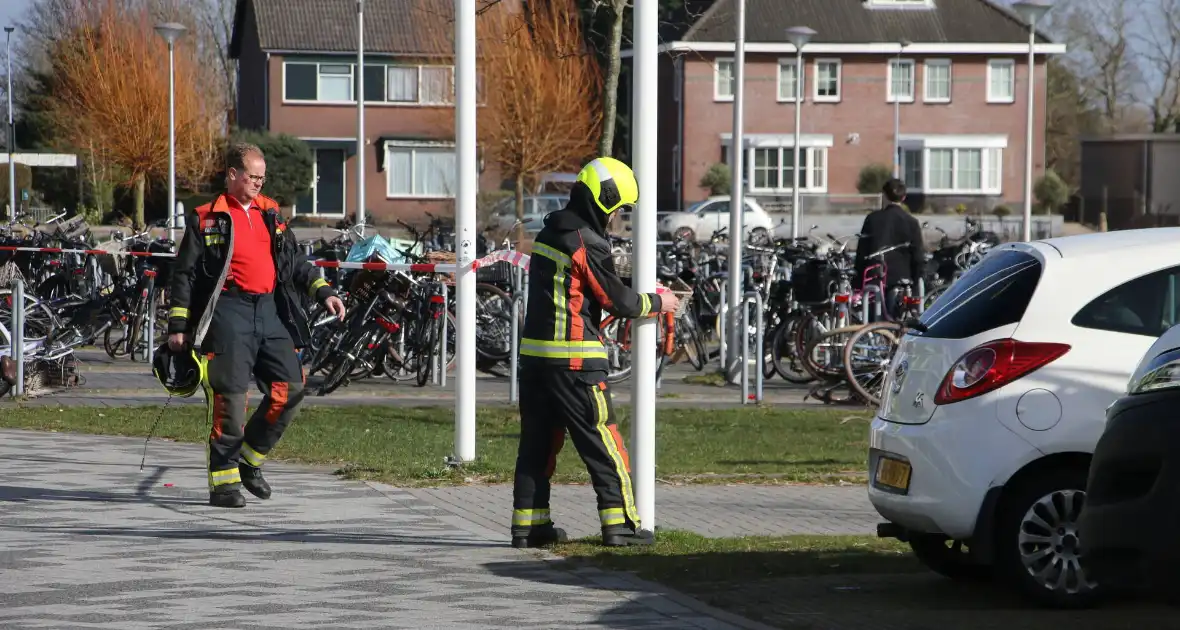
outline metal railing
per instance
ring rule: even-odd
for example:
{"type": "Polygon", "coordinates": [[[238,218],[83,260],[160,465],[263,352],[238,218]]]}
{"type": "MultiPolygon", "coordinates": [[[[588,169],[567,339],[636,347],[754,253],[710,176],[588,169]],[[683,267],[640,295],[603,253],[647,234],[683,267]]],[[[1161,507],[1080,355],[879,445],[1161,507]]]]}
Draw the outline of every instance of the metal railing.
{"type": "Polygon", "coordinates": [[[748,404],[750,398],[749,391],[749,352],[750,346],[748,336],[750,311],[749,306],[752,302],[755,306],[756,324],[755,347],[757,354],[756,388],[755,401],[760,403],[763,399],[763,388],[764,372],[762,363],[765,359],[764,342],[764,327],[763,300],[761,294],[755,290],[744,293],[743,300],[743,307],[741,317],[743,340],[741,352],[742,368],[741,376],[742,392],[742,405],[748,404]]]}

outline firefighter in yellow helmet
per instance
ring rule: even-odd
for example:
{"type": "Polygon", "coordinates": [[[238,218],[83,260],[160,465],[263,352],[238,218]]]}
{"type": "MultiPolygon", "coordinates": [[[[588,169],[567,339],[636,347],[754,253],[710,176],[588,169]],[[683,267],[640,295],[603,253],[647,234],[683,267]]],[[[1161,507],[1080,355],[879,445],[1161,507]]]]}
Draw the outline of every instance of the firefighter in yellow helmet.
{"type": "Polygon", "coordinates": [[[550,479],[567,430],[591,477],[597,500],[604,544],[610,546],[652,544],[652,536],[640,533],[627,452],[617,426],[607,379],[608,361],[599,326],[603,310],[621,318],[639,318],[676,310],[675,296],[633,292],[616,274],[606,231],[612,217],[636,204],[639,192],[635,176],[627,164],[602,156],[587,164],[579,174],[566,208],[548,215],[531,249],[528,304],[520,347],[521,431],[514,482],[514,501],[511,531],[513,547],[539,547],[566,539],[564,531],[554,526],[550,513],[550,479]]]}

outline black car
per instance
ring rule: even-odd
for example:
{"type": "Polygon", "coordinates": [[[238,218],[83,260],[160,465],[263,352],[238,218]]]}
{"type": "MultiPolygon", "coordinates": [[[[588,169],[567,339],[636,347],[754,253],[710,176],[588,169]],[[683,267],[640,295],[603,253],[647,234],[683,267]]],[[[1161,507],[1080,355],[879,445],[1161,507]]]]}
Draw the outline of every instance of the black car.
{"type": "Polygon", "coordinates": [[[1108,589],[1169,591],[1180,583],[1180,399],[1180,330],[1176,327],[1162,335],[1133,376],[1126,395],[1107,408],[1107,426],[1096,447],[1089,472],[1086,501],[1079,523],[1079,535],[1088,576],[1108,589]]]}

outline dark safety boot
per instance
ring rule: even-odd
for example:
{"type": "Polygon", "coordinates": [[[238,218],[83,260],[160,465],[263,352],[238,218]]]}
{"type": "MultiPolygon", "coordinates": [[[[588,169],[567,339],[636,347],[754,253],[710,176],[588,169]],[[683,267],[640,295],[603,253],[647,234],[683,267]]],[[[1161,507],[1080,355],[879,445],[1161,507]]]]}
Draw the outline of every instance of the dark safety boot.
{"type": "Polygon", "coordinates": [[[568,538],[567,533],[563,529],[555,527],[551,524],[549,525],[537,526],[532,527],[528,536],[513,536],[512,545],[515,548],[536,548],[548,546],[557,543],[567,542],[568,538]]]}
{"type": "Polygon", "coordinates": [[[644,546],[648,546],[653,545],[655,541],[654,534],[650,532],[642,531],[637,532],[626,526],[613,526],[602,528],[602,537],[603,545],[609,547],[644,546]]]}
{"type": "Polygon", "coordinates": [[[210,492],[209,505],[216,507],[231,508],[241,508],[246,506],[246,501],[239,490],[235,489],[231,490],[222,490],[210,492]]]}
{"type": "Polygon", "coordinates": [[[272,493],[271,488],[262,475],[260,468],[256,468],[243,463],[239,465],[239,469],[242,486],[252,494],[261,499],[269,499],[272,493]]]}

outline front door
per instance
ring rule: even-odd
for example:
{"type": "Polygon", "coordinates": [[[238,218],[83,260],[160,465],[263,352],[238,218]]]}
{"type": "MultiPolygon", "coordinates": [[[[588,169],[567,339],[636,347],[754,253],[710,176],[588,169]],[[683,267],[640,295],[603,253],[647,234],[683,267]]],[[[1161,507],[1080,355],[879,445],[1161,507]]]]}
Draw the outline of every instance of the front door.
{"type": "Polygon", "coordinates": [[[344,169],[345,153],[343,149],[316,149],[315,154],[315,161],[314,214],[321,215],[344,215],[345,175],[344,169]]]}

